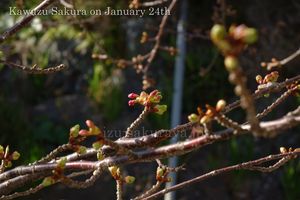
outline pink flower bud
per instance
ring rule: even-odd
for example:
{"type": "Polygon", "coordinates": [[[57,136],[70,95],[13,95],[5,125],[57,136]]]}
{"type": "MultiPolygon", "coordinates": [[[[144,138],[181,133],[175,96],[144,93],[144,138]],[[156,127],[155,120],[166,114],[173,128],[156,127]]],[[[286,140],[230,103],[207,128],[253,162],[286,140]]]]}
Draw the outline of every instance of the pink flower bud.
{"type": "Polygon", "coordinates": [[[128,98],[133,99],[137,98],[139,95],[134,93],[130,93],[128,96],[128,98]]]}
{"type": "Polygon", "coordinates": [[[151,92],[150,95],[150,96],[154,96],[158,94],[160,92],[157,90],[155,90],[151,92]]]}
{"type": "Polygon", "coordinates": [[[79,131],[79,135],[84,136],[85,136],[89,135],[89,131],[83,129],[79,131]]]}
{"type": "Polygon", "coordinates": [[[131,100],[129,101],[128,102],[129,107],[130,106],[134,106],[136,102],[135,100],[131,100]]]}
{"type": "Polygon", "coordinates": [[[95,126],[96,125],[92,122],[94,121],[88,120],[86,120],[86,125],[90,128],[94,128],[95,126]]]}

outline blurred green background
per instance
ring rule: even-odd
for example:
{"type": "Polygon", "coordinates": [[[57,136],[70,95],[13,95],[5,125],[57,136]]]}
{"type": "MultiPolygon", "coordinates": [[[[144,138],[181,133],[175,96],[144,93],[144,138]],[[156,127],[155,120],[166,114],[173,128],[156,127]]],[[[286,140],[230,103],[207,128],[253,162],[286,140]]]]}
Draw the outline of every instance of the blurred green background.
{"type": "MultiPolygon", "coordinates": [[[[18,164],[31,162],[39,158],[59,145],[67,142],[69,128],[78,123],[82,125],[86,119],[93,119],[102,129],[123,131],[139,114],[142,108],[128,108],[127,103],[127,94],[131,92],[139,93],[142,89],[141,74],[137,74],[133,68],[120,69],[114,62],[93,60],[91,54],[106,54],[114,58],[124,58],[130,60],[132,56],[149,52],[152,43],[140,45],[139,41],[143,31],[147,31],[150,36],[155,36],[161,17],[147,16],[143,18],[120,16],[38,16],[30,25],[3,43],[0,48],[6,59],[29,66],[36,64],[42,67],[53,66],[62,63],[68,66],[67,70],[52,75],[31,75],[7,66],[0,65],[0,143],[20,152],[22,157],[18,164]]],[[[203,0],[203,1],[189,0],[187,31],[187,54],[183,101],[182,123],[186,122],[189,114],[195,111],[197,106],[209,103],[213,105],[222,98],[231,103],[237,99],[232,91],[233,87],[227,81],[227,73],[223,66],[223,58],[207,38],[210,27],[220,19],[220,7],[219,1],[203,0]]],[[[300,47],[300,3],[295,0],[273,0],[259,1],[232,0],[226,2],[232,11],[225,21],[226,25],[243,23],[257,28],[260,36],[257,44],[247,49],[240,59],[248,78],[249,87],[254,91],[256,86],[255,79],[256,74],[266,74],[259,66],[260,62],[269,60],[273,57],[284,58],[300,47]]],[[[221,176],[179,191],[177,199],[300,199],[299,181],[300,177],[300,160],[295,160],[272,174],[263,174],[241,171],[221,176]]],[[[299,128],[295,128],[276,138],[269,140],[247,137],[235,139],[206,147],[181,158],[179,162],[187,162],[187,170],[179,174],[179,180],[186,180],[212,169],[252,159],[278,151],[280,146],[300,147],[299,128]]],[[[113,199],[115,186],[107,174],[92,188],[78,191],[59,186],[47,189],[27,199],[76,199],[89,198],[94,199],[99,195],[105,199],[113,199]]],[[[171,109],[174,57],[162,51],[151,66],[150,73],[156,82],[156,87],[163,92],[164,101],[171,109]]],[[[154,181],[155,164],[135,164],[124,169],[138,178],[136,183],[125,190],[126,199],[143,191],[145,186],[149,187],[154,181]]],[[[32,8],[41,1],[37,0],[27,1],[15,1],[1,0],[0,5],[0,31],[3,32],[14,24],[21,16],[8,15],[10,6],[26,9],[32,8]]],[[[104,9],[109,6],[116,8],[128,8],[128,1],[120,0],[113,1],[75,0],[76,9],[104,9]]],[[[175,46],[177,21],[179,12],[176,8],[169,19],[166,31],[162,39],[162,44],[166,46],[175,46]]],[[[154,130],[170,127],[170,114],[160,116],[149,116],[144,125],[146,130],[154,130]]],[[[265,120],[277,118],[299,105],[299,98],[291,97],[265,120]]],[[[280,81],[299,73],[300,60],[296,59],[286,67],[280,69],[280,81]]],[[[257,106],[260,111],[275,99],[277,95],[272,95],[258,102],[257,106]]],[[[236,120],[243,121],[244,115],[240,109],[228,115],[236,120]]],[[[53,5],[62,8],[60,4],[53,5]]]]}

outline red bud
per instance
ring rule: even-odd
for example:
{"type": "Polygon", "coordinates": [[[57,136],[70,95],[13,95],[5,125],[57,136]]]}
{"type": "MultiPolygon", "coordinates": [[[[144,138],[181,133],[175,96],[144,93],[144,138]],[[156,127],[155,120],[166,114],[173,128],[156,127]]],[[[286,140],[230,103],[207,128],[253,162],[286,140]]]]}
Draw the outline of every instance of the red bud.
{"type": "Polygon", "coordinates": [[[128,96],[128,98],[133,99],[137,98],[139,95],[135,93],[130,93],[128,96]]]}
{"type": "Polygon", "coordinates": [[[136,100],[132,100],[128,101],[128,103],[129,106],[134,106],[136,102],[134,101],[136,100]]]}
{"type": "Polygon", "coordinates": [[[79,131],[79,135],[84,136],[85,136],[89,135],[89,131],[83,129],[79,131]]]}
{"type": "Polygon", "coordinates": [[[95,124],[90,120],[86,120],[86,125],[90,128],[96,127],[95,126],[95,124]]]}

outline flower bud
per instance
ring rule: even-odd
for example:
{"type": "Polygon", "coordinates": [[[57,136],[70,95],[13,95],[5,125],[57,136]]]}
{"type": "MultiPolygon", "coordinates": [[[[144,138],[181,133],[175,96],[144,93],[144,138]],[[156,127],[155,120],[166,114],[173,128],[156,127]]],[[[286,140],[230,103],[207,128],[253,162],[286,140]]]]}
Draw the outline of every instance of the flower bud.
{"type": "Polygon", "coordinates": [[[237,96],[241,96],[242,92],[242,87],[239,85],[237,85],[234,89],[234,91],[237,96]]]}
{"type": "Polygon", "coordinates": [[[140,43],[144,44],[143,43],[147,42],[147,41],[149,37],[147,32],[143,32],[142,35],[140,42],[140,43]]]}
{"type": "Polygon", "coordinates": [[[133,99],[137,98],[139,95],[134,93],[130,93],[128,96],[128,98],[133,99]]]}
{"type": "Polygon", "coordinates": [[[161,178],[165,175],[166,171],[166,169],[161,167],[157,167],[156,176],[157,178],[161,178]]]}
{"type": "Polygon", "coordinates": [[[244,31],[243,41],[248,44],[251,44],[256,42],[258,38],[258,35],[256,29],[252,28],[246,28],[244,31]]]}
{"type": "Polygon", "coordinates": [[[131,176],[126,176],[124,180],[127,184],[131,184],[134,183],[135,179],[135,177],[131,176]]]}
{"type": "Polygon", "coordinates": [[[197,114],[193,113],[194,114],[190,114],[188,117],[188,120],[191,122],[195,122],[199,121],[199,116],[197,114]]]}
{"type": "Polygon", "coordinates": [[[218,101],[216,105],[216,111],[218,111],[218,112],[223,110],[226,106],[226,101],[222,99],[218,101]]]}
{"type": "Polygon", "coordinates": [[[269,81],[272,82],[276,82],[278,79],[279,75],[280,74],[276,71],[270,73],[269,81]]]}
{"type": "Polygon", "coordinates": [[[255,78],[257,83],[260,84],[262,84],[263,79],[261,75],[257,75],[255,78]]]}
{"type": "Polygon", "coordinates": [[[222,54],[226,54],[231,51],[233,47],[232,46],[229,42],[225,40],[221,40],[220,42],[219,40],[216,44],[216,46],[224,53],[222,54]]]}
{"type": "Polygon", "coordinates": [[[112,176],[116,179],[118,179],[120,175],[120,168],[116,166],[112,166],[108,168],[112,176]]]}
{"type": "Polygon", "coordinates": [[[300,148],[297,148],[293,151],[296,152],[300,152],[300,148]]]}
{"type": "Polygon", "coordinates": [[[154,90],[148,95],[152,97],[154,96],[159,95],[160,95],[160,92],[158,90],[154,90]]]}
{"type": "Polygon", "coordinates": [[[90,120],[86,120],[86,125],[90,128],[94,128],[95,126],[94,122],[90,120]]]}
{"type": "Polygon", "coordinates": [[[211,121],[211,118],[207,116],[203,116],[200,121],[201,124],[203,124],[207,123],[211,121]]]}
{"type": "Polygon", "coordinates": [[[78,136],[80,128],[80,127],[78,124],[74,126],[70,129],[70,137],[75,138],[78,136]]]}
{"type": "Polygon", "coordinates": [[[102,133],[100,129],[96,126],[92,127],[94,128],[89,128],[89,134],[92,135],[98,135],[102,133]]]}
{"type": "Polygon", "coordinates": [[[90,135],[90,132],[86,130],[83,129],[79,131],[79,135],[82,136],[86,136],[90,135]]]}
{"type": "Polygon", "coordinates": [[[97,154],[97,159],[99,160],[103,160],[104,158],[102,151],[98,151],[97,154]]]}
{"type": "Polygon", "coordinates": [[[3,154],[4,153],[4,149],[2,145],[0,145],[0,154],[3,154]]]}
{"type": "Polygon", "coordinates": [[[8,162],[4,162],[4,166],[5,168],[9,168],[12,167],[12,162],[10,161],[6,161],[8,162]]]}
{"type": "Polygon", "coordinates": [[[63,169],[65,166],[67,162],[67,158],[66,157],[62,157],[64,158],[59,159],[57,163],[57,167],[61,169],[63,169]]]}
{"type": "Polygon", "coordinates": [[[96,150],[100,149],[103,145],[103,141],[101,140],[94,142],[92,145],[95,150],[96,150]]]}
{"type": "Polygon", "coordinates": [[[136,102],[135,100],[131,100],[129,101],[128,102],[129,107],[130,106],[134,106],[136,102]]]}
{"type": "Polygon", "coordinates": [[[55,183],[55,180],[51,177],[48,177],[44,178],[44,179],[42,183],[43,186],[46,187],[51,185],[55,183]]]}
{"type": "Polygon", "coordinates": [[[160,115],[162,115],[167,109],[167,105],[157,105],[154,107],[155,113],[156,113],[160,115]]]}
{"type": "Polygon", "coordinates": [[[215,42],[219,41],[224,39],[226,35],[227,34],[224,26],[219,24],[215,24],[212,28],[210,34],[211,39],[215,42]]]}
{"type": "Polygon", "coordinates": [[[233,56],[227,56],[224,61],[224,64],[227,70],[230,72],[236,69],[239,65],[239,63],[237,58],[233,56]]]}
{"type": "Polygon", "coordinates": [[[16,151],[15,150],[12,154],[12,159],[14,160],[18,160],[20,156],[20,153],[16,151]]]}
{"type": "Polygon", "coordinates": [[[287,153],[287,149],[284,147],[280,147],[280,153],[287,153]]]}
{"type": "Polygon", "coordinates": [[[206,116],[210,118],[213,117],[215,113],[214,112],[210,106],[205,113],[206,116]]]}
{"type": "Polygon", "coordinates": [[[82,146],[80,146],[77,151],[78,154],[82,154],[86,153],[86,147],[82,146]]]}

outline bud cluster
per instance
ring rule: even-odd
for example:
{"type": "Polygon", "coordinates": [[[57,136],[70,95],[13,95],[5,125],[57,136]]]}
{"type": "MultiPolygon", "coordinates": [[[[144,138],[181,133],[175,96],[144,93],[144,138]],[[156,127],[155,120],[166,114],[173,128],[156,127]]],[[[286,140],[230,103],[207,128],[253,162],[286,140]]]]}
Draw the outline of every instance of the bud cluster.
{"type": "Polygon", "coordinates": [[[292,94],[296,96],[300,96],[300,83],[299,85],[298,81],[295,82],[286,86],[287,89],[289,90],[293,90],[293,93],[292,94]]]}
{"type": "Polygon", "coordinates": [[[131,176],[127,176],[123,177],[121,174],[121,171],[119,167],[117,166],[112,166],[108,168],[112,176],[115,180],[122,181],[124,183],[130,184],[134,183],[135,179],[135,177],[131,176]]]}
{"type": "Polygon", "coordinates": [[[263,79],[261,75],[257,75],[256,78],[257,83],[261,85],[264,84],[277,82],[279,75],[280,74],[276,71],[274,71],[272,72],[268,74],[267,74],[263,79]]]}
{"type": "Polygon", "coordinates": [[[62,157],[55,163],[57,163],[56,167],[52,171],[52,176],[47,177],[43,179],[42,184],[45,187],[49,186],[55,183],[61,179],[64,178],[64,174],[63,173],[67,162],[67,158],[66,157],[62,157]]]}
{"type": "Polygon", "coordinates": [[[132,57],[132,60],[133,66],[137,73],[141,73],[143,69],[143,64],[142,64],[145,59],[146,58],[141,55],[137,55],[136,57],[132,57]]]}
{"type": "Polygon", "coordinates": [[[69,144],[71,144],[73,150],[80,154],[82,154],[86,152],[86,147],[80,145],[80,143],[86,139],[87,137],[91,137],[92,136],[96,137],[96,142],[93,143],[93,148],[97,149],[96,150],[100,149],[103,145],[104,141],[104,135],[100,128],[95,125],[91,120],[86,120],[86,124],[88,128],[88,130],[84,129],[80,129],[80,126],[78,125],[73,126],[70,130],[69,137],[69,144]]]}
{"type": "Polygon", "coordinates": [[[258,35],[256,29],[247,27],[248,26],[242,25],[237,26],[233,25],[229,27],[228,33],[226,30],[224,26],[219,24],[217,24],[212,27],[210,34],[212,40],[215,45],[220,49],[222,53],[225,57],[224,63],[226,68],[228,71],[232,71],[236,69],[239,65],[239,63],[237,57],[246,46],[253,43],[257,41],[258,35]]]}
{"type": "Polygon", "coordinates": [[[167,105],[159,105],[160,101],[161,101],[162,97],[161,93],[157,90],[154,90],[149,94],[145,92],[144,91],[140,93],[140,95],[133,93],[131,93],[127,96],[132,100],[129,100],[128,105],[130,106],[134,106],[135,104],[139,104],[145,106],[146,110],[149,112],[153,112],[158,114],[161,115],[167,110],[167,105]]]}
{"type": "Polygon", "coordinates": [[[170,176],[169,178],[168,176],[169,172],[167,168],[162,166],[158,166],[160,167],[157,167],[156,176],[156,180],[160,182],[170,182],[171,180],[170,176]]]}
{"type": "MultiPolygon", "coordinates": [[[[300,152],[300,148],[296,148],[296,149],[291,148],[291,147],[287,149],[284,147],[280,147],[280,153],[283,153],[281,154],[285,153],[296,152],[300,152]]],[[[293,157],[295,158],[298,156],[296,155],[293,157]]]]}
{"type": "Polygon", "coordinates": [[[9,146],[7,146],[4,150],[4,147],[0,145],[0,159],[2,162],[2,167],[4,168],[8,168],[12,166],[12,161],[18,160],[20,156],[20,153],[16,151],[15,151],[11,153],[9,151],[9,146]]]}
{"type": "Polygon", "coordinates": [[[226,101],[222,99],[218,101],[215,107],[209,106],[211,105],[206,105],[206,109],[205,113],[200,107],[197,108],[198,114],[196,114],[194,113],[188,116],[188,120],[191,122],[198,122],[202,124],[208,123],[209,122],[214,118],[216,114],[222,111],[223,111],[226,106],[226,101]]]}

